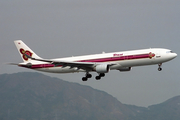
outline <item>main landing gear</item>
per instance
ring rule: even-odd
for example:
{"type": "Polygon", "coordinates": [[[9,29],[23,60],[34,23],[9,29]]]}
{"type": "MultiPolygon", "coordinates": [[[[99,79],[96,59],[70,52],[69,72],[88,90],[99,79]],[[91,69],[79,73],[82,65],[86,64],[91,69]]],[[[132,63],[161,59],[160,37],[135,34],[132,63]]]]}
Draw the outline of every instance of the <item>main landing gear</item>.
{"type": "Polygon", "coordinates": [[[100,73],[99,76],[94,77],[97,79],[95,80],[100,80],[102,76],[103,77],[106,75],[104,73],[100,73]]]}
{"type": "MultiPolygon", "coordinates": [[[[87,81],[89,77],[90,78],[93,76],[91,74],[87,73],[86,73],[85,77],[82,78],[82,81],[87,81]]],[[[102,76],[103,77],[106,75],[103,73],[99,73],[99,75],[95,77],[97,79],[95,80],[100,80],[102,76]]]]}
{"type": "Polygon", "coordinates": [[[85,77],[82,78],[82,81],[87,81],[89,77],[90,78],[93,76],[91,74],[87,73],[86,73],[85,77]]]}
{"type": "Polygon", "coordinates": [[[162,67],[161,69],[162,63],[158,64],[159,68],[158,67],[158,71],[162,71],[162,67]]]}

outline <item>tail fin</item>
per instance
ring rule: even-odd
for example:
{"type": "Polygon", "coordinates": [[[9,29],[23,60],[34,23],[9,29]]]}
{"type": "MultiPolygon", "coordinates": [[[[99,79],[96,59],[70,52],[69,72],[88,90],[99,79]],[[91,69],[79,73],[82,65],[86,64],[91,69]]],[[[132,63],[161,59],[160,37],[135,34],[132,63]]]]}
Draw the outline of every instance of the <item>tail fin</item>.
{"type": "Polygon", "coordinates": [[[32,60],[30,59],[29,58],[25,56],[25,53],[30,56],[34,58],[41,58],[33,52],[24,42],[20,40],[18,40],[14,41],[14,42],[18,50],[20,55],[24,62],[28,62],[32,60]]]}

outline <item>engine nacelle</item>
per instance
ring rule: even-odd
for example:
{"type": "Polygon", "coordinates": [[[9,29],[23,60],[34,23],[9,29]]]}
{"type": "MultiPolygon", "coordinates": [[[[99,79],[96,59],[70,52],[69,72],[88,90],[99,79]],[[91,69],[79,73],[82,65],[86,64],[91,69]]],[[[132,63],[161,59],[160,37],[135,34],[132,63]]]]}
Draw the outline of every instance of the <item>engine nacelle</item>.
{"type": "Polygon", "coordinates": [[[108,73],[110,69],[109,65],[105,64],[101,64],[103,65],[97,65],[95,69],[96,72],[99,73],[108,73]]]}
{"type": "Polygon", "coordinates": [[[121,71],[119,72],[124,72],[129,71],[133,68],[129,67],[124,67],[117,70],[121,71]]]}

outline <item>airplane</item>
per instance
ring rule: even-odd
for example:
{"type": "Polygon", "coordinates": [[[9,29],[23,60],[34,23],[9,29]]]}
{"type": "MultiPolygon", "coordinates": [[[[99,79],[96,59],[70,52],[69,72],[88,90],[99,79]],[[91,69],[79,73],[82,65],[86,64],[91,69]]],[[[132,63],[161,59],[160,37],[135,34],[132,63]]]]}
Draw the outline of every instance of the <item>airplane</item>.
{"type": "Polygon", "coordinates": [[[132,67],[149,65],[153,65],[157,64],[159,66],[158,69],[160,71],[162,70],[161,65],[162,67],[162,63],[167,62],[177,57],[177,54],[172,52],[171,50],[162,48],[155,48],[136,50],[126,51],[107,53],[103,52],[102,54],[97,54],[81,56],[71,57],[52,59],[44,59],[40,57],[27,46],[24,42],[20,40],[18,40],[14,41],[14,42],[16,46],[23,61],[22,63],[14,64],[16,63],[11,63],[12,65],[16,65],[34,70],[53,73],[68,73],[81,72],[85,72],[85,77],[82,77],[82,81],[86,81],[93,76],[89,73],[91,72],[95,72],[99,74],[94,79],[99,80],[106,75],[104,74],[107,73],[111,70],[118,70],[121,72],[129,71],[133,68],[132,67]]]}

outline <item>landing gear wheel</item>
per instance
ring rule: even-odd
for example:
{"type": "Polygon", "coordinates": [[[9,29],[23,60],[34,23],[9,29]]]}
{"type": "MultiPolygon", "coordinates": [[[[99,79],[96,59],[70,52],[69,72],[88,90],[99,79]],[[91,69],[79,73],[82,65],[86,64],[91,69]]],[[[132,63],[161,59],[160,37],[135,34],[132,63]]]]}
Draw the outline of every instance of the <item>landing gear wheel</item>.
{"type": "Polygon", "coordinates": [[[162,71],[162,68],[158,68],[158,71],[162,71]]]}
{"type": "Polygon", "coordinates": [[[87,79],[88,78],[91,78],[93,76],[90,74],[86,74],[87,79]]]}
{"type": "Polygon", "coordinates": [[[87,77],[83,77],[82,80],[83,81],[87,81],[88,78],[87,77]]]}
{"type": "Polygon", "coordinates": [[[104,77],[106,75],[104,73],[100,73],[99,76],[104,77]]]}
{"type": "Polygon", "coordinates": [[[100,80],[101,78],[101,76],[96,76],[96,80],[100,80]]]}
{"type": "Polygon", "coordinates": [[[93,77],[91,76],[93,75],[89,74],[89,72],[86,72],[85,78],[84,76],[82,79],[82,81],[87,81],[89,77],[90,78],[93,77]]]}

